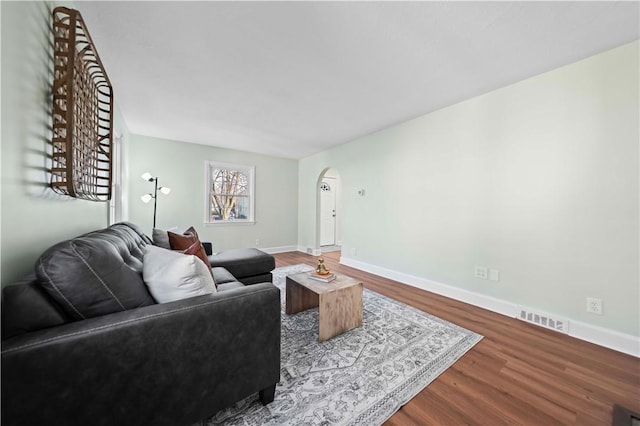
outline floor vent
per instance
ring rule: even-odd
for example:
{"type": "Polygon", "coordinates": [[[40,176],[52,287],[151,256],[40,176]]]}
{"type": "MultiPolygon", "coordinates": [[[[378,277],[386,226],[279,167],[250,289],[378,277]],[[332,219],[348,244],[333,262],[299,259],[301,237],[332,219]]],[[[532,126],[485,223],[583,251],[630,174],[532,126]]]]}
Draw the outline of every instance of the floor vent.
{"type": "Polygon", "coordinates": [[[536,311],[523,307],[519,307],[519,313],[517,318],[523,321],[527,322],[549,329],[566,334],[569,332],[569,323],[566,319],[553,316],[544,312],[536,311]]]}

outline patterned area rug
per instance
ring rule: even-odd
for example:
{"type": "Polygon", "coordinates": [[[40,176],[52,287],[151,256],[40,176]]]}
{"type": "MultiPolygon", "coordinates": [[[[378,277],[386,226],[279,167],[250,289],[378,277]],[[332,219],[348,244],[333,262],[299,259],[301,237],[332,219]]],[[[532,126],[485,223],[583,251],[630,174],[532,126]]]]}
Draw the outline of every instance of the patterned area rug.
{"type": "Polygon", "coordinates": [[[275,400],[265,407],[259,402],[257,394],[248,398],[204,421],[201,425],[380,425],[482,339],[480,335],[366,289],[363,295],[363,326],[340,335],[322,343],[318,342],[318,308],[291,315],[284,313],[286,275],[313,270],[309,265],[294,265],[273,270],[273,281],[281,290],[282,314],[282,335],[281,380],[276,389],[275,400]]]}

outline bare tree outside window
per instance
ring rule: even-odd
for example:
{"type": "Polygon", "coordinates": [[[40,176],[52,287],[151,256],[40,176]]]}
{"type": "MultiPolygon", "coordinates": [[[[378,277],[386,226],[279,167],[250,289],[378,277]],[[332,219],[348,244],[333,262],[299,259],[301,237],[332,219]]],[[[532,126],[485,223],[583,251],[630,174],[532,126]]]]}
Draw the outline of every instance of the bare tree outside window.
{"type": "Polygon", "coordinates": [[[223,220],[228,220],[237,218],[246,219],[246,213],[239,211],[246,203],[238,200],[248,197],[247,185],[248,181],[246,174],[240,171],[216,168],[213,172],[212,187],[211,195],[212,215],[219,217],[223,220]]]}
{"type": "Polygon", "coordinates": [[[212,223],[238,221],[253,222],[253,167],[247,166],[237,166],[221,163],[207,162],[207,186],[208,196],[206,221],[212,223]]]}

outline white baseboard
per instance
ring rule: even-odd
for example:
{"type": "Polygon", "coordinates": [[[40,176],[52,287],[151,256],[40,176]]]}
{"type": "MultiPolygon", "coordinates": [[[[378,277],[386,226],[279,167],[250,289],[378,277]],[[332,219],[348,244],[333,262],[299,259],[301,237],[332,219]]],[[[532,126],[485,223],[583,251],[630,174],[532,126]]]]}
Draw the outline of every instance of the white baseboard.
{"type": "Polygon", "coordinates": [[[574,337],[602,346],[640,358],[640,339],[634,337],[634,336],[574,320],[570,321],[569,335],[574,337]]]}
{"type": "Polygon", "coordinates": [[[278,247],[262,248],[258,247],[258,249],[266,253],[271,254],[282,253],[287,252],[296,251],[298,247],[294,245],[290,246],[282,246],[278,247]]]}
{"type": "MultiPolygon", "coordinates": [[[[342,256],[340,260],[341,264],[409,285],[495,312],[499,314],[514,318],[518,315],[519,309],[517,304],[500,299],[419,277],[366,263],[350,258],[342,256]]],[[[605,347],[640,358],[640,341],[637,337],[612,330],[588,324],[569,318],[570,325],[568,335],[605,347]]]]}

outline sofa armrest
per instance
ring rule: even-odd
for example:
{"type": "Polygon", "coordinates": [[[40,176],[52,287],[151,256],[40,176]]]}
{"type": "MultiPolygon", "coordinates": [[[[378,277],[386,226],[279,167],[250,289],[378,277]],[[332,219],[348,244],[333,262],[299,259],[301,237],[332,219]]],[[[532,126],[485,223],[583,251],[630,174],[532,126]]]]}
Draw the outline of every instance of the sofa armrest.
{"type": "Polygon", "coordinates": [[[121,312],[24,334],[2,342],[2,424],[47,424],[53,419],[59,424],[74,425],[141,425],[145,424],[164,425],[189,424],[205,418],[245,397],[274,385],[279,381],[280,361],[280,293],[270,282],[203,296],[121,312]]]}

